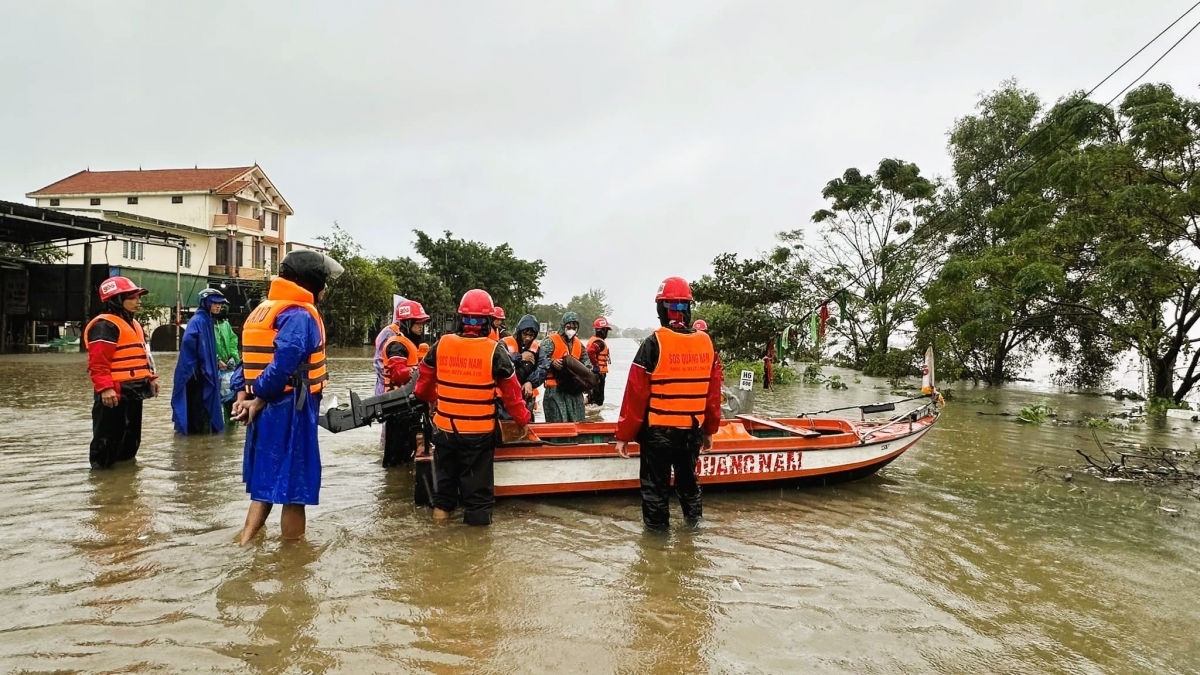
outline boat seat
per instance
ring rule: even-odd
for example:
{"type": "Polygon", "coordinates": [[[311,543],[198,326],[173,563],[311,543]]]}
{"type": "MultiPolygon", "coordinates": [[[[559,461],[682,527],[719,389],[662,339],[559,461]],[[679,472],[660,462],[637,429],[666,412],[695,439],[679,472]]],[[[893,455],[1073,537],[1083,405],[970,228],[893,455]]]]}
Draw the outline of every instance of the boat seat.
{"type": "Polygon", "coordinates": [[[819,431],[803,428],[769,419],[747,414],[740,414],[735,417],[745,423],[755,424],[764,427],[787,432],[792,435],[807,438],[814,438],[822,435],[819,431]]]}

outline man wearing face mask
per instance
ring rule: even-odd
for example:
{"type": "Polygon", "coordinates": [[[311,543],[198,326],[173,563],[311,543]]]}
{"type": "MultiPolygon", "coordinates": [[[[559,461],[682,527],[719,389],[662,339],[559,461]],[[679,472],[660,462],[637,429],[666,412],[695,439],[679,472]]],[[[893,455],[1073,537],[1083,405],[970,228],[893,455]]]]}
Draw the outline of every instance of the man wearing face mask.
{"type": "MultiPolygon", "coordinates": [[[[430,319],[420,303],[410,300],[403,300],[396,306],[395,313],[396,322],[394,326],[396,334],[384,341],[380,349],[383,361],[384,390],[389,392],[400,390],[411,393],[415,387],[419,356],[418,346],[424,339],[425,328],[430,319]]],[[[385,426],[383,467],[389,467],[411,462],[417,449],[417,434],[423,431],[421,424],[406,428],[398,422],[391,422],[385,426]]]]}
{"type": "MultiPolygon", "coordinates": [[[[527,315],[521,317],[517,325],[516,335],[504,337],[501,341],[512,358],[517,379],[522,388],[522,394],[532,419],[539,387],[544,384],[549,367],[549,361],[540,352],[540,344],[536,341],[540,326],[538,320],[532,315],[527,315]]],[[[510,419],[502,406],[497,406],[501,419],[510,419]]]]}
{"type": "Polygon", "coordinates": [[[324,297],[326,286],[343,272],[342,266],[328,256],[307,249],[290,252],[280,263],[280,277],[272,281],[267,300],[256,306],[243,327],[243,364],[234,375],[233,388],[239,392],[234,407],[235,418],[247,424],[242,476],[252,500],[239,543],[246,545],[263,527],[274,504],[282,504],[281,526],[283,539],[301,539],[306,528],[305,505],[317,505],[321,476],[321,462],[317,438],[317,421],[322,393],[327,380],[324,325],[315,305],[324,297]]]}
{"type": "Polygon", "coordinates": [[[700,452],[711,449],[712,436],[720,426],[722,367],[708,334],[690,329],[692,294],[686,280],[670,276],[660,286],[655,300],[661,327],[642,342],[631,366],[616,432],[618,455],[629,458],[628,444],[637,439],[640,449],[640,478],[643,520],[649,530],[665,530],[669,525],[669,506],[668,495],[674,475],[674,490],[679,497],[685,522],[696,525],[702,516],[701,494],[695,471],[700,452]]]}
{"type": "Polygon", "coordinates": [[[147,293],[125,277],[118,276],[103,280],[98,290],[104,309],[85,327],[83,341],[88,353],[88,371],[95,393],[92,412],[93,436],[90,447],[90,462],[93,469],[107,469],[116,462],[134,459],[140,447],[143,401],[158,394],[159,386],[142,328],[133,315],[141,308],[141,296],[147,293]]]}
{"type": "Polygon", "coordinates": [[[546,391],[543,403],[546,422],[583,422],[585,414],[584,392],[574,377],[565,373],[563,359],[569,355],[590,368],[591,363],[586,350],[577,335],[579,324],[578,313],[568,311],[563,315],[559,331],[541,341],[540,354],[551,363],[546,379],[546,391]]]}

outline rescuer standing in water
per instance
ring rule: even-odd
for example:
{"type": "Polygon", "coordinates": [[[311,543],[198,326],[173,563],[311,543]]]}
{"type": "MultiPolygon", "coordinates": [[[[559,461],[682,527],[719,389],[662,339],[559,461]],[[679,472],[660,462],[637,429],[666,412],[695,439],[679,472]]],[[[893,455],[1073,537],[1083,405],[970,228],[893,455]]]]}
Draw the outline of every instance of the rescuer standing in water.
{"type": "Polygon", "coordinates": [[[134,459],[140,447],[143,401],[158,394],[159,386],[142,327],[133,316],[141,307],[141,296],[148,293],[124,276],[107,278],[99,285],[99,295],[103,305],[103,312],[94,318],[85,328],[83,340],[88,353],[88,372],[94,387],[94,403],[92,411],[93,437],[90,447],[90,462],[93,469],[109,468],[116,462],[134,459]]]}
{"type": "Polygon", "coordinates": [[[436,520],[447,521],[461,501],[465,509],[464,522],[469,525],[490,525],[494,503],[494,451],[499,439],[495,398],[499,395],[502,405],[517,424],[523,427],[530,421],[508,350],[490,336],[490,323],[493,312],[493,304],[489,293],[477,289],[466,292],[460,303],[457,333],[442,336],[421,363],[416,392],[417,398],[431,404],[435,402],[433,468],[434,475],[433,514],[436,520]]]}
{"type": "Polygon", "coordinates": [[[221,370],[218,365],[217,332],[215,316],[227,302],[219,290],[209,288],[198,293],[198,309],[188,323],[181,340],[171,396],[172,420],[176,432],[184,435],[218,433],[224,431],[224,411],[221,398],[221,370]]]}
{"type": "MultiPolygon", "coordinates": [[[[430,319],[419,302],[404,300],[397,305],[395,312],[396,321],[394,325],[396,333],[384,341],[380,347],[383,363],[384,390],[389,392],[400,390],[410,393],[415,389],[419,359],[419,349],[417,345],[423,341],[425,328],[430,319]]],[[[412,462],[417,449],[417,434],[423,431],[421,424],[405,427],[398,420],[386,424],[384,431],[384,453],[382,465],[388,467],[412,462]]]]}
{"type": "Polygon", "coordinates": [[[565,373],[563,360],[568,354],[586,366],[590,365],[586,351],[577,335],[579,324],[579,318],[576,312],[569,311],[563,314],[559,330],[541,341],[540,352],[551,364],[546,380],[546,391],[543,401],[546,422],[583,422],[585,414],[584,392],[573,376],[565,373]]]}
{"type": "Polygon", "coordinates": [[[232,384],[239,392],[234,407],[235,417],[248,425],[243,460],[243,480],[252,500],[240,539],[244,546],[263,528],[274,503],[282,505],[281,527],[283,539],[301,539],[306,529],[305,505],[317,505],[321,476],[321,463],[317,439],[317,423],[320,399],[327,380],[325,356],[325,329],[315,304],[323,298],[327,283],[337,278],[344,269],[333,259],[312,250],[297,250],[286,255],[280,265],[280,277],[272,281],[267,300],[258,305],[243,326],[243,363],[232,384]]]}
{"type": "Polygon", "coordinates": [[[587,403],[598,406],[602,406],[604,402],[605,386],[610,354],[607,342],[611,326],[605,317],[599,317],[593,323],[594,334],[587,344],[587,352],[598,380],[596,385],[588,394],[587,403]]]}
{"type": "Polygon", "coordinates": [[[695,473],[699,452],[711,449],[713,435],[720,428],[722,368],[707,334],[689,329],[692,295],[688,283],[680,277],[670,277],[662,283],[655,298],[661,327],[642,342],[631,366],[616,432],[618,455],[628,458],[628,443],[637,440],[640,447],[640,478],[643,520],[647,529],[662,530],[669,526],[669,491],[674,473],[674,489],[679,498],[686,523],[695,525],[702,517],[701,491],[695,473]]]}

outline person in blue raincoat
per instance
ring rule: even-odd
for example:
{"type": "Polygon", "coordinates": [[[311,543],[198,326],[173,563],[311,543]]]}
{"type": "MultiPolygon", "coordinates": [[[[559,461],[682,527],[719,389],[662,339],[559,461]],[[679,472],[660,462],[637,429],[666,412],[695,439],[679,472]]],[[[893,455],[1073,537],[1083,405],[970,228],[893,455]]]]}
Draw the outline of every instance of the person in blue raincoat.
{"type": "Polygon", "coordinates": [[[321,463],[317,439],[317,421],[321,396],[326,381],[324,325],[314,305],[322,299],[327,284],[341,274],[343,268],[330,257],[308,249],[290,252],[280,264],[280,277],[272,282],[267,299],[254,310],[244,324],[242,364],[235,373],[231,387],[238,392],[234,408],[234,418],[247,424],[243,463],[243,480],[252,500],[240,539],[244,546],[262,529],[274,504],[282,504],[281,526],[283,539],[300,539],[306,528],[305,505],[317,505],[321,474],[321,463]]]}
{"type": "Polygon", "coordinates": [[[180,342],[179,356],[174,375],[174,384],[171,398],[172,420],[176,432],[184,435],[218,433],[224,431],[224,418],[220,390],[220,372],[217,362],[214,316],[214,308],[228,303],[220,291],[211,288],[200,291],[197,310],[189,322],[180,342]]]}

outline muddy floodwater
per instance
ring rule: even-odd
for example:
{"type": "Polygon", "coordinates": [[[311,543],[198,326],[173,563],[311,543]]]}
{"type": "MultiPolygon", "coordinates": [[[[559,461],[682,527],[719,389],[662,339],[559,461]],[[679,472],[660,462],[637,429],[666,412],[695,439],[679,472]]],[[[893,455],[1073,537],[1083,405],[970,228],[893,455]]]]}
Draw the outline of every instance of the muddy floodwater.
{"type": "MultiPolygon", "coordinates": [[[[81,354],[0,357],[0,672],[181,673],[1193,673],[1200,671],[1200,504],[1185,488],[1165,491],[1102,482],[1081,473],[1075,449],[1092,447],[1090,433],[1077,427],[1020,425],[1009,418],[979,415],[1048,400],[1067,419],[1118,408],[1114,401],[1068,394],[1041,383],[988,391],[959,386],[940,423],[915,448],[869,479],[831,487],[705,494],[705,524],[696,530],[676,526],[668,536],[643,534],[636,494],[503,500],[490,529],[432,525],[428,511],[413,506],[410,472],[379,468],[378,428],[320,436],[324,475],[320,506],[310,507],[307,541],[281,545],[276,514],[257,546],[234,546],[248,503],[240,479],[243,433],[187,438],[173,436],[168,398],[174,355],[157,355],[165,396],[148,403],[138,462],[98,473],[88,467],[91,394],[81,354]],[[1000,405],[969,403],[985,393],[1000,405]]],[[[889,398],[879,381],[852,382],[846,392],[799,385],[757,395],[757,412],[794,413],[889,398]]],[[[365,351],[330,359],[331,392],[370,391],[374,377],[365,351]]],[[[614,419],[634,342],[615,339],[605,419],[614,419]]],[[[1101,434],[1193,449],[1198,438],[1190,428],[1101,434]]]]}

